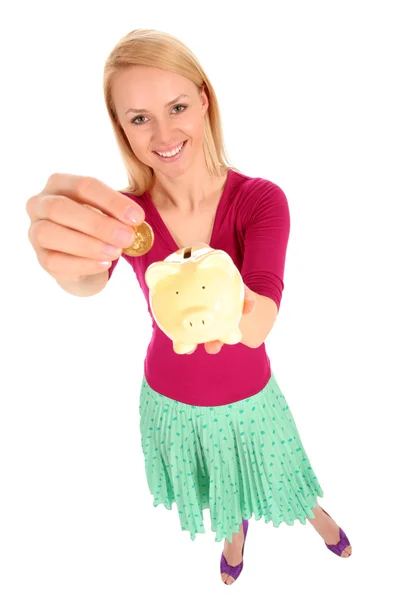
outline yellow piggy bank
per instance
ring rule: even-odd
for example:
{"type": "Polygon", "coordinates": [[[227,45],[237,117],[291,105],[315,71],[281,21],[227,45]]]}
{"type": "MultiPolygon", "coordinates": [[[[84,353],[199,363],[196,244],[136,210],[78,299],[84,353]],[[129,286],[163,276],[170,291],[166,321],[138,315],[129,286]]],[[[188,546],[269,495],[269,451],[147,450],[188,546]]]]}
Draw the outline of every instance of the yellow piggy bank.
{"type": "Polygon", "coordinates": [[[239,328],[244,302],[244,286],[240,273],[227,252],[213,249],[203,244],[198,244],[178,250],[162,261],[151,264],[146,271],[145,279],[149,289],[150,306],[155,320],[162,331],[172,340],[174,351],[180,355],[191,351],[199,344],[215,340],[219,340],[226,344],[235,344],[241,341],[242,335],[239,328]]]}

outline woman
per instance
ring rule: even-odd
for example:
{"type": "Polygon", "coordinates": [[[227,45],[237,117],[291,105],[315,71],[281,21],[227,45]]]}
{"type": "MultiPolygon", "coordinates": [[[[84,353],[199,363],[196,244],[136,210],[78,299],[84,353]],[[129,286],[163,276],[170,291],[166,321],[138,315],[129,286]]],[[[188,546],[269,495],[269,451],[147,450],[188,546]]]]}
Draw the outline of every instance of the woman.
{"type": "MultiPolygon", "coordinates": [[[[273,375],[264,342],[276,319],[280,305],[290,220],[286,196],[278,186],[270,181],[241,174],[230,165],[225,155],[218,103],[212,86],[193,54],[173,36],[151,30],[134,30],[121,40],[107,59],[104,77],[104,90],[107,109],[128,174],[129,186],[121,192],[136,208],[138,204],[155,233],[154,246],[142,257],[123,256],[133,268],[147,300],[150,294],[143,277],[147,267],[183,247],[201,243],[226,251],[239,269],[246,287],[246,296],[240,328],[243,336],[241,343],[227,346],[217,340],[197,347],[190,355],[178,355],[173,350],[172,343],[153,322],[153,335],[147,353],[140,402],[140,424],[147,479],[156,506],[161,503],[170,509],[174,501],[177,505],[181,529],[190,531],[191,539],[204,530],[201,511],[208,506],[216,541],[225,540],[221,561],[221,579],[226,584],[232,584],[241,573],[248,520],[253,515],[277,526],[284,521],[291,526],[297,518],[304,525],[307,518],[332,552],[343,557],[351,556],[351,545],[343,532],[317,502],[323,492],[312,469],[289,408],[273,375]]],[[[109,269],[109,278],[118,262],[119,255],[109,269]]]]}

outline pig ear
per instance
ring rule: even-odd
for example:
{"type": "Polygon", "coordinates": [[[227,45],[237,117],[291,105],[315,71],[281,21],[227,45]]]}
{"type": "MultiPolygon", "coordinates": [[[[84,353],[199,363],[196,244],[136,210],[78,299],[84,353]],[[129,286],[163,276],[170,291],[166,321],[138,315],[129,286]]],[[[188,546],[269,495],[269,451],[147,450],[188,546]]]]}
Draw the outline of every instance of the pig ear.
{"type": "Polygon", "coordinates": [[[169,275],[173,275],[179,272],[180,265],[170,262],[164,262],[160,261],[152,264],[149,266],[145,273],[145,279],[148,286],[150,290],[153,290],[157,283],[163,278],[169,275]]]}
{"type": "Polygon", "coordinates": [[[235,267],[233,262],[228,254],[222,251],[215,251],[203,257],[199,262],[198,265],[199,268],[212,268],[221,269],[227,271],[231,275],[233,274],[235,267]]]}

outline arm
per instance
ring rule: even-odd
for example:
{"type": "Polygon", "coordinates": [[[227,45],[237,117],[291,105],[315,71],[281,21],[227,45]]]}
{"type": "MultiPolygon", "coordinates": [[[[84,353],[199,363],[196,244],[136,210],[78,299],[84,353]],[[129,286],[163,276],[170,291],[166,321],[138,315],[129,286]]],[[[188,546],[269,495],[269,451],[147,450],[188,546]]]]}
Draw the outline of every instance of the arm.
{"type": "Polygon", "coordinates": [[[283,282],[287,247],[290,230],[290,216],[287,199],[283,191],[278,186],[263,182],[265,187],[254,202],[254,206],[245,228],[244,243],[244,257],[242,269],[242,278],[247,288],[247,298],[255,298],[255,308],[250,312],[244,311],[239,327],[243,336],[241,343],[251,348],[256,348],[262,345],[270,332],[276,320],[279,310],[284,286],[283,282]]]}

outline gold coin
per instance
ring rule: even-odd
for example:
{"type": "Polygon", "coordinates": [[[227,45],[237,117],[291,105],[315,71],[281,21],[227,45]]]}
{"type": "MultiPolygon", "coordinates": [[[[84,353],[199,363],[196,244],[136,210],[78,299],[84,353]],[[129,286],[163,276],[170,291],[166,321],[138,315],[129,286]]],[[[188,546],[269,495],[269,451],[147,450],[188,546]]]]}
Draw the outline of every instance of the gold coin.
{"type": "Polygon", "coordinates": [[[151,227],[148,223],[144,222],[141,225],[133,227],[135,234],[135,238],[133,243],[130,247],[122,249],[122,252],[130,256],[136,257],[141,256],[145,254],[152,248],[154,241],[154,235],[153,231],[151,227]]]}

